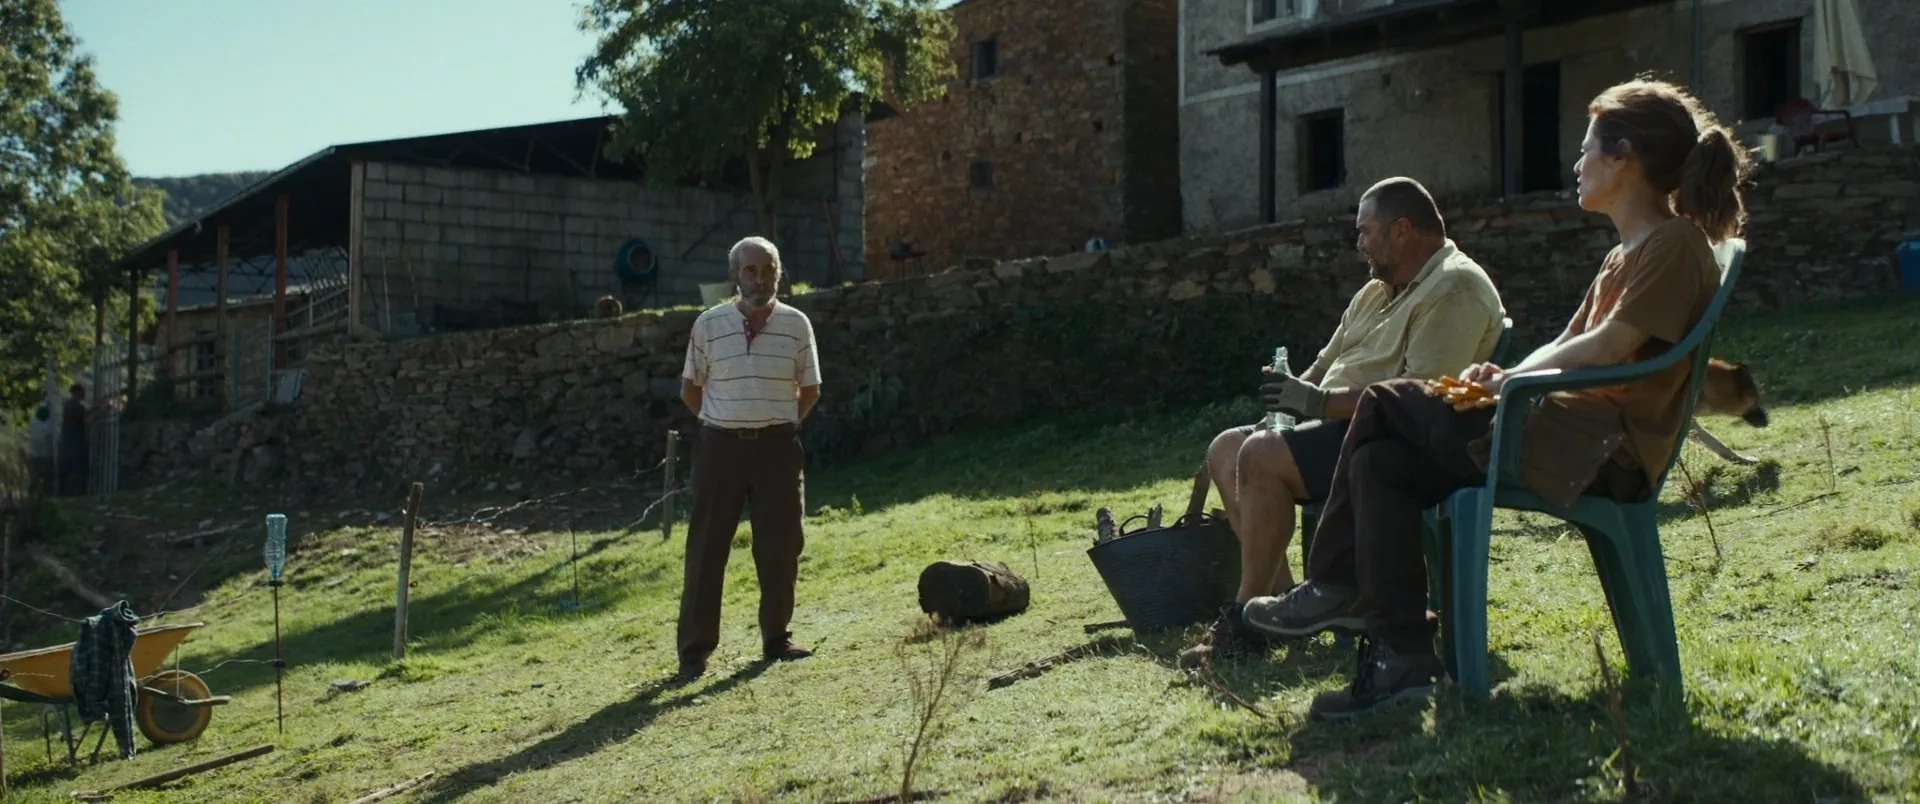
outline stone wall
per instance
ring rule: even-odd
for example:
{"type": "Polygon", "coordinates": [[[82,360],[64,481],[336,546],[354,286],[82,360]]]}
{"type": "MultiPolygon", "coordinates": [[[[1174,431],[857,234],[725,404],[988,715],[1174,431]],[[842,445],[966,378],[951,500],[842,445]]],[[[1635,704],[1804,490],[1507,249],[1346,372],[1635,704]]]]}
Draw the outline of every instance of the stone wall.
{"type": "MultiPolygon", "coordinates": [[[[541,320],[582,316],[600,295],[620,292],[613,266],[619,247],[630,238],[642,238],[656,251],[661,269],[660,293],[649,305],[699,303],[699,284],[727,281],[726,250],[741,237],[762,232],[749,194],[685,187],[659,188],[631,182],[467,169],[446,169],[374,162],[367,165],[363,199],[363,265],[367,324],[384,333],[406,335],[458,326],[452,319],[481,314],[500,301],[537,303],[541,320]]],[[[849,115],[815,157],[787,168],[780,224],[784,263],[796,281],[821,283],[863,279],[860,164],[864,154],[863,126],[857,116],[849,115]],[[828,237],[827,198],[838,198],[836,239],[828,237]],[[841,263],[836,275],[831,266],[836,243],[841,263]]]]}
{"type": "MultiPolygon", "coordinates": [[[[1350,205],[1372,182],[1400,174],[1418,179],[1440,196],[1466,198],[1499,192],[1499,75],[1503,67],[1502,39],[1492,36],[1445,48],[1386,52],[1283,72],[1278,76],[1275,187],[1281,219],[1330,213],[1350,205]],[[1343,113],[1346,181],[1336,189],[1312,190],[1302,187],[1299,166],[1304,156],[1297,123],[1302,115],[1331,110],[1343,113]]],[[[1180,171],[1186,231],[1216,231],[1259,223],[1259,88],[1256,74],[1245,66],[1225,67],[1206,51],[1301,23],[1288,20],[1249,26],[1245,2],[1181,1],[1180,171]]],[[[1608,86],[1646,72],[1687,84],[1692,72],[1692,3],[1678,3],[1607,15],[1564,26],[1531,30],[1522,39],[1526,65],[1558,64],[1558,175],[1567,187],[1586,125],[1586,103],[1608,86]]],[[[1813,0],[1705,0],[1702,5],[1702,97],[1726,123],[1740,122],[1745,81],[1740,37],[1752,25],[1801,20],[1801,95],[1819,96],[1813,81],[1813,0]]],[[[1920,61],[1886,57],[1920,38],[1920,4],[1908,0],[1857,0],[1881,76],[1876,98],[1920,93],[1920,61]]],[[[1884,119],[1860,124],[1861,138],[1885,144],[1890,136],[1884,119]]],[[[1384,0],[1349,0],[1340,7],[1347,12],[1384,4],[1384,0]]]]}
{"type": "Polygon", "coordinates": [[[1078,249],[1096,235],[1114,242],[1158,239],[1178,234],[1178,194],[1168,191],[1178,172],[1173,110],[1174,34],[1172,0],[968,0],[951,8],[958,33],[951,50],[959,73],[944,97],[915,106],[870,127],[866,255],[870,274],[878,279],[943,270],[972,258],[997,259],[1078,249]],[[992,40],[999,65],[993,76],[974,80],[974,42],[992,40]],[[929,254],[910,266],[888,260],[889,247],[904,239],[929,254]]]}
{"type": "MultiPolygon", "coordinates": [[[[820,291],[792,300],[814,320],[825,376],[824,401],[807,427],[808,448],[817,459],[865,455],[948,436],[956,431],[1056,415],[1112,415],[1249,393],[1254,371],[1279,344],[1302,356],[1316,353],[1366,273],[1352,251],[1352,221],[1343,215],[1087,254],[1005,261],[986,268],[820,291]]],[[[297,479],[331,489],[352,478],[396,480],[460,468],[513,466],[539,473],[614,472],[655,463],[667,428],[692,426],[676,395],[686,333],[696,313],[683,312],[334,347],[313,354],[300,407],[242,439],[202,433],[199,450],[233,476],[246,476],[258,444],[283,444],[297,479]]],[[[1920,229],[1920,148],[1839,152],[1763,168],[1752,196],[1751,254],[1734,305],[1749,309],[1896,292],[1892,252],[1903,232],[1920,229]]],[[[1614,238],[1609,224],[1554,193],[1446,208],[1454,239],[1495,276],[1524,350],[1559,332],[1614,238]]]]}

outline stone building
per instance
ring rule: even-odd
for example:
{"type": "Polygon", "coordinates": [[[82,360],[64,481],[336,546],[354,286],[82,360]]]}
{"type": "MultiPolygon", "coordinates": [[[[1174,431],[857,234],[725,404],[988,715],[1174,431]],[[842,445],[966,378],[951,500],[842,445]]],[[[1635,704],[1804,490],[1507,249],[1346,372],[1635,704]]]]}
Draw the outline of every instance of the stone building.
{"type": "MultiPolygon", "coordinates": [[[[614,117],[593,118],[331,146],[280,170],[132,250],[116,267],[136,293],[144,285],[162,300],[161,322],[146,332],[129,331],[126,340],[148,345],[152,354],[139,360],[176,379],[176,392],[229,409],[298,397],[308,348],[334,339],[378,340],[587,317],[601,295],[623,296],[628,308],[701,304],[704,287],[727,284],[727,250],[740,237],[763,233],[742,166],[664,184],[649,182],[639,161],[610,162],[601,155],[614,117]]],[[[784,265],[793,281],[822,285],[867,279],[861,252],[864,119],[850,108],[835,125],[825,128],[813,156],[785,167],[777,206],[784,265]]],[[[141,372],[127,372],[126,392],[137,396],[141,372]]]]}
{"type": "Polygon", "coordinates": [[[1179,233],[1179,214],[1174,0],[962,0],[950,9],[958,31],[951,52],[959,70],[945,95],[869,125],[865,258],[870,276],[883,278],[938,271],[971,258],[1000,258],[1078,250],[1096,236],[1111,243],[1159,240],[1179,233]],[[920,257],[905,261],[889,259],[902,242],[920,257]]]}
{"type": "Polygon", "coordinates": [[[1920,37],[1920,4],[1909,0],[1385,0],[1181,0],[1179,83],[1182,209],[1189,230],[1225,229],[1342,209],[1375,180],[1394,175],[1415,176],[1443,196],[1461,198],[1570,187],[1589,99],[1613,83],[1648,72],[1693,86],[1719,116],[1747,139],[1770,127],[1778,104],[1803,96],[1829,107],[1814,74],[1816,8],[1850,2],[1856,9],[1880,84],[1865,104],[1850,104],[1857,141],[1914,141],[1909,93],[1920,92],[1920,63],[1905,54],[1920,37]]]}

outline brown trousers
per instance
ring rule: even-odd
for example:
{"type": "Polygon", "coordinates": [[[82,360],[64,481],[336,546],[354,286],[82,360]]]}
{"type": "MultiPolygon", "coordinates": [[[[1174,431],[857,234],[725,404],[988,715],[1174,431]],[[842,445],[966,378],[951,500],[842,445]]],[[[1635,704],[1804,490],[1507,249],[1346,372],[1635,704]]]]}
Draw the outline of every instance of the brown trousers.
{"type": "MultiPolygon", "coordinates": [[[[1471,455],[1468,444],[1489,434],[1494,416],[1493,408],[1456,413],[1446,401],[1429,395],[1422,380],[1393,380],[1369,386],[1362,393],[1342,448],[1331,489],[1313,541],[1307,575],[1310,579],[1358,589],[1368,616],[1368,633],[1401,653],[1432,653],[1435,627],[1427,612],[1428,576],[1424,553],[1424,512],[1460,489],[1485,483],[1486,473],[1471,455]]],[[[1636,488],[1641,476],[1609,460],[1587,492],[1619,496],[1614,488],[1636,488]]]]}
{"type": "Polygon", "coordinates": [[[804,451],[794,425],[780,425],[752,430],[726,430],[710,426],[701,429],[693,451],[691,520],[687,533],[684,581],[677,635],[678,653],[683,660],[705,659],[718,645],[725,570],[743,506],[751,499],[752,553],[760,587],[759,623],[763,643],[778,644],[786,640],[794,604],[799,559],[804,545],[804,451]]]}

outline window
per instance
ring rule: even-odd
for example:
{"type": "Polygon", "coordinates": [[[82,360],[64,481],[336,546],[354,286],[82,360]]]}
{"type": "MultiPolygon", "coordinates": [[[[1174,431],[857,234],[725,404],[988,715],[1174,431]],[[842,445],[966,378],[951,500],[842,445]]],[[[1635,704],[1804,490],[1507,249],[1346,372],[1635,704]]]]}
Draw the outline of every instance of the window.
{"type": "Polygon", "coordinates": [[[991,78],[998,74],[997,40],[992,38],[974,40],[971,47],[972,65],[972,80],[981,81],[991,78]]]}
{"type": "Polygon", "coordinates": [[[992,163],[982,160],[974,160],[969,163],[969,182],[971,187],[975,189],[986,189],[991,187],[993,182],[992,163]]]}
{"type": "Polygon", "coordinates": [[[1800,21],[1795,20],[1747,29],[1741,33],[1741,52],[1744,83],[1743,92],[1743,117],[1750,120],[1772,118],[1780,104],[1801,96],[1800,53],[1800,21]]]}
{"type": "Polygon", "coordinates": [[[1249,22],[1254,25],[1272,21],[1283,15],[1292,16],[1295,12],[1296,0],[1248,0],[1249,6],[1249,22]]]}
{"type": "Polygon", "coordinates": [[[188,397],[192,399],[205,399],[214,397],[217,390],[212,376],[216,364],[216,335],[212,330],[197,330],[195,336],[196,340],[205,339],[191,346],[189,375],[197,375],[189,386],[188,397]]]}
{"type": "Polygon", "coordinates": [[[1300,163],[1298,171],[1301,194],[1341,187],[1347,179],[1344,150],[1344,109],[1333,109],[1300,116],[1297,127],[1297,148],[1300,163]]]}

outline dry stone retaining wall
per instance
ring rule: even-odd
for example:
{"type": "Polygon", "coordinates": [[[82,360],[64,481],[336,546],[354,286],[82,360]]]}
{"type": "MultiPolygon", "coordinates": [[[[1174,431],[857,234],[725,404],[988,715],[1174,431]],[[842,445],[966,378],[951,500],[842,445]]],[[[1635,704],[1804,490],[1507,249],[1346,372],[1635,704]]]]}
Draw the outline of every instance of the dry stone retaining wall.
{"type": "MultiPolygon", "coordinates": [[[[1277,344],[1307,356],[1319,348],[1365,273],[1352,252],[1353,223],[1345,217],[1295,222],[1221,235],[1153,243],[1113,252],[1006,261],[989,268],[820,291],[792,300],[814,320],[826,380],[822,403],[806,427],[810,452],[818,459],[872,454],[966,429],[1053,415],[1118,414],[1250,393],[1252,373],[1277,344]]],[[[167,438],[128,439],[145,445],[135,475],[221,468],[232,477],[248,476],[242,453],[277,443],[295,479],[322,488],[360,477],[403,479],[457,467],[516,466],[528,472],[605,473],[650,466],[659,459],[666,429],[692,426],[678,398],[678,375],[693,312],[676,312],[325,348],[314,352],[299,408],[233,429],[245,437],[199,434],[194,450],[167,447],[167,438]]],[[[1752,194],[1751,253],[1734,304],[1750,309],[1897,293],[1892,253],[1905,233],[1920,230],[1920,148],[1842,151],[1763,169],[1752,194]]],[[[1608,222],[1553,194],[1446,209],[1453,238],[1493,274],[1516,325],[1517,346],[1529,347],[1558,333],[1614,238],[1608,222]]]]}

